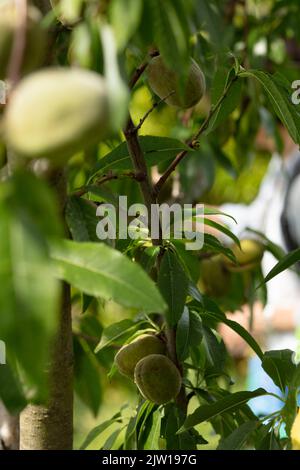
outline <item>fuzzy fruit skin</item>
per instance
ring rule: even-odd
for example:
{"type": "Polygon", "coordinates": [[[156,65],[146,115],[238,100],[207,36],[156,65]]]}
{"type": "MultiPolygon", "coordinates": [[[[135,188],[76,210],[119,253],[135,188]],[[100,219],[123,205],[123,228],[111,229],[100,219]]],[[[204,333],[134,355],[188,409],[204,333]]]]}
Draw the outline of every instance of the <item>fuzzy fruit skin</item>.
{"type": "Polygon", "coordinates": [[[116,355],[115,358],[115,362],[117,366],[120,373],[133,379],[134,377],[134,371],[137,364],[141,359],[152,354],[165,354],[166,350],[165,344],[156,336],[152,335],[143,335],[138,338],[129,344],[122,347],[116,355]]]}
{"type": "Polygon", "coordinates": [[[291,437],[293,450],[300,450],[300,410],[299,410],[296,418],[292,427],[291,433],[291,437]]]}
{"type": "Polygon", "coordinates": [[[235,245],[232,250],[236,257],[238,265],[231,263],[228,259],[224,257],[224,262],[229,270],[238,272],[250,270],[254,268],[261,262],[264,252],[264,245],[255,240],[251,239],[244,239],[240,241],[241,246],[241,250],[235,245]]]}
{"type": "Polygon", "coordinates": [[[71,156],[106,137],[108,130],[108,119],[109,113],[106,86],[103,77],[93,72],[79,69],[59,68],[48,68],[30,75],[21,81],[14,91],[6,110],[4,121],[4,134],[8,145],[18,156],[32,158],[47,158],[57,165],[64,164],[71,156]]]}
{"type": "Polygon", "coordinates": [[[157,56],[152,59],[147,70],[149,84],[152,90],[162,99],[164,98],[174,91],[175,92],[165,100],[168,105],[184,108],[189,108],[196,105],[201,99],[205,93],[206,86],[204,74],[196,62],[192,59],[190,59],[191,63],[189,73],[185,87],[185,91],[182,97],[179,91],[180,81],[177,74],[166,66],[161,56],[157,56]]]}
{"type": "MultiPolygon", "coordinates": [[[[21,73],[25,74],[36,68],[42,62],[46,43],[46,32],[40,25],[40,21],[42,16],[37,8],[30,6],[28,9],[27,25],[26,44],[21,73]]],[[[19,22],[18,15],[18,11],[15,2],[11,0],[4,0],[2,4],[0,1],[0,79],[3,80],[7,77],[7,71],[12,51],[14,39],[14,35],[19,22]]]]}
{"type": "Polygon", "coordinates": [[[156,354],[152,354],[145,357],[137,363],[134,374],[134,380],[144,398],[156,404],[163,404],[167,403],[173,399],[178,395],[181,388],[182,381],[179,371],[170,359],[164,355],[156,354]]]}

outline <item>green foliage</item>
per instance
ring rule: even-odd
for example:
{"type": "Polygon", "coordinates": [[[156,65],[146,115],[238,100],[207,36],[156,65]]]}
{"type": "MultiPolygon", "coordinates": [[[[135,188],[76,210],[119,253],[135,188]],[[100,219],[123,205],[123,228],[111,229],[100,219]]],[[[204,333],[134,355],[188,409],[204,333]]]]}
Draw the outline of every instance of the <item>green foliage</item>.
{"type": "MultiPolygon", "coordinates": [[[[185,240],[150,240],[147,233],[138,240],[115,240],[105,243],[97,238],[97,207],[109,202],[118,210],[118,195],[127,196],[129,204],[141,202],[147,191],[148,202],[191,203],[251,202],[257,191],[269,157],[269,149],[259,153],[256,142],[257,131],[263,126],[279,152],[283,147],[276,123],[277,117],[299,145],[299,106],[291,103],[292,81],[299,78],[298,55],[300,6],[298,1],[247,2],[174,0],[55,1],[55,9],[47,2],[35,0],[45,16],[38,22],[39,30],[48,35],[49,48],[44,63],[53,68],[80,68],[101,78],[110,111],[99,124],[77,145],[78,131],[71,125],[67,143],[60,131],[67,115],[75,117],[81,128],[94,108],[103,118],[101,102],[85,101],[81,86],[76,90],[77,109],[68,106],[52,123],[45,122],[42,144],[48,144],[54,127],[65,168],[53,171],[44,151],[29,155],[31,162],[26,163],[12,152],[12,142],[3,131],[15,94],[0,111],[1,166],[0,185],[0,338],[7,344],[7,365],[0,365],[0,398],[11,412],[20,412],[29,402],[45,404],[49,391],[46,372],[51,361],[51,346],[58,331],[59,304],[62,282],[71,286],[74,354],[74,391],[99,422],[88,434],[80,448],[151,450],[195,450],[211,443],[211,435],[202,436],[202,425],[209,425],[217,437],[219,450],[249,448],[274,450],[291,448],[290,431],[296,415],[300,384],[300,373],[291,351],[263,351],[251,332],[225,315],[247,303],[252,307],[256,300],[266,301],[265,283],[300,261],[300,249],[288,254],[261,233],[255,232],[263,247],[278,259],[278,263],[264,279],[259,265],[249,274],[235,272],[223,278],[213,274],[221,288],[216,294],[205,289],[203,266],[207,260],[220,259],[234,267],[239,239],[221,221],[231,216],[206,205],[202,220],[206,229],[203,247],[195,252],[185,250],[185,240]],[[167,350],[178,385],[183,385],[179,395],[155,400],[159,391],[156,371],[152,375],[156,390],[141,395],[133,383],[116,373],[115,352],[145,334],[156,334],[167,346],[167,350]],[[281,391],[282,408],[271,415],[258,419],[247,404],[252,398],[269,395],[262,387],[254,391],[239,390],[233,383],[230,356],[218,331],[222,323],[240,336],[260,359],[264,370],[281,391]],[[150,104],[150,91],[145,72],[150,61],[158,54],[179,81],[179,93],[184,91],[192,58],[202,66],[208,90],[202,101],[191,109],[170,111],[167,100],[150,104]],[[101,423],[104,396],[119,388],[128,392],[130,403],[101,423]],[[168,179],[159,195],[155,185],[173,162],[168,179]],[[66,179],[61,189],[54,183],[62,173],[66,179]],[[233,250],[222,241],[225,236],[233,241],[233,250]],[[135,122],[127,124],[129,110],[135,122]],[[102,123],[110,132],[102,133],[102,123]],[[287,435],[282,438],[282,425],[287,435]]],[[[29,96],[25,116],[14,110],[26,138],[35,108],[29,96]]],[[[2,75],[22,85],[26,69],[20,64],[14,73],[5,65],[2,75]]],[[[41,121],[39,115],[31,129],[30,145],[41,137],[36,130],[41,121]]],[[[34,51],[29,40],[25,45],[24,65],[34,51]]],[[[0,56],[7,40],[0,29],[0,56]]],[[[40,114],[44,118],[44,101],[39,98],[40,114]]],[[[194,208],[189,217],[197,223],[194,208]]],[[[12,124],[11,138],[15,138],[15,128],[12,124]]]]}
{"type": "Polygon", "coordinates": [[[159,272],[158,285],[161,292],[168,305],[168,310],[166,314],[166,319],[170,326],[176,325],[182,314],[186,300],[188,283],[188,279],[184,270],[176,254],[171,250],[166,250],[162,260],[160,270],[159,272]]]}
{"type": "Polygon", "coordinates": [[[98,296],[108,300],[112,299],[125,306],[129,307],[142,308],[145,312],[160,311],[164,311],[165,305],[154,284],[145,274],[140,267],[136,265],[118,252],[102,244],[95,244],[87,242],[83,243],[66,240],[58,244],[53,245],[51,251],[51,256],[54,262],[54,268],[58,278],[68,282],[85,293],[96,297],[98,296]]]}
{"type": "MultiPolygon", "coordinates": [[[[27,172],[22,172],[14,175],[9,181],[2,183],[0,192],[1,234],[0,248],[1,258],[0,282],[1,280],[0,301],[2,312],[0,322],[1,338],[7,343],[8,351],[11,355],[15,356],[22,371],[28,382],[28,388],[27,393],[37,401],[44,399],[47,394],[47,381],[44,370],[49,359],[50,344],[57,327],[57,309],[60,292],[60,287],[53,275],[50,261],[48,243],[51,238],[58,236],[61,232],[55,206],[55,200],[51,192],[43,183],[27,172]],[[33,345],[29,349],[28,344],[33,345]],[[51,223],[48,216],[52,218],[51,223]]],[[[15,361],[10,366],[16,374],[15,361]]],[[[10,393],[14,395],[16,391],[12,388],[10,393]]],[[[3,400],[10,401],[9,397],[5,396],[3,400]]]]}

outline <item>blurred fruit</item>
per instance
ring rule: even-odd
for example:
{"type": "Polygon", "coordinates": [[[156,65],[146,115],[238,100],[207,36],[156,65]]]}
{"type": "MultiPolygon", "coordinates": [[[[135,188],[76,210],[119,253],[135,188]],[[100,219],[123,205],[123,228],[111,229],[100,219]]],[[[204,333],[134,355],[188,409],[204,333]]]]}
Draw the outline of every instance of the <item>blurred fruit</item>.
{"type": "Polygon", "coordinates": [[[243,271],[247,271],[252,269],[259,265],[262,259],[264,252],[264,245],[256,240],[250,239],[244,239],[240,241],[241,246],[241,250],[237,245],[232,246],[232,250],[236,258],[238,263],[237,265],[233,263],[227,258],[224,257],[224,262],[226,266],[229,270],[238,272],[243,271]]]}
{"type": "Polygon", "coordinates": [[[81,23],[73,29],[72,33],[72,37],[71,44],[69,52],[69,57],[70,63],[80,67],[89,69],[92,68],[93,62],[93,48],[91,32],[90,33],[89,26],[85,23],[81,23]]]}
{"type": "Polygon", "coordinates": [[[169,358],[160,354],[152,354],[142,359],[137,363],[134,374],[135,382],[144,398],[157,404],[166,404],[177,396],[181,388],[181,377],[177,368],[169,358]]]}
{"type": "Polygon", "coordinates": [[[83,4],[83,0],[50,0],[52,7],[57,15],[60,22],[66,25],[71,25],[79,21],[81,17],[81,15],[83,4]]]}
{"type": "Polygon", "coordinates": [[[30,158],[48,158],[56,164],[64,164],[71,156],[104,138],[107,134],[109,113],[106,86],[104,79],[94,72],[77,69],[57,68],[49,68],[31,75],[21,81],[12,94],[5,113],[4,130],[7,143],[17,155],[30,158]]]}
{"type": "Polygon", "coordinates": [[[291,431],[291,438],[292,442],[293,450],[300,450],[300,410],[299,410],[291,431]]]}
{"type": "Polygon", "coordinates": [[[181,97],[180,88],[180,78],[177,73],[169,69],[165,64],[161,56],[157,56],[152,59],[148,67],[148,78],[151,89],[162,99],[163,99],[170,95],[166,100],[166,103],[172,106],[183,108],[189,108],[197,104],[204,95],[206,86],[204,74],[196,62],[192,59],[190,59],[191,64],[183,95],[181,97]]]}
{"type": "Polygon", "coordinates": [[[134,370],[138,362],[143,358],[152,354],[166,354],[165,345],[157,336],[151,335],[143,335],[129,344],[122,347],[116,355],[115,358],[115,362],[120,372],[121,373],[133,379],[134,377],[134,370]]]}
{"type": "Polygon", "coordinates": [[[216,255],[208,259],[201,260],[201,276],[199,282],[199,286],[200,290],[205,292],[208,296],[215,297],[221,297],[225,296],[228,292],[230,284],[230,274],[224,265],[222,255],[216,255]]]}
{"type": "MultiPolygon", "coordinates": [[[[40,26],[41,14],[37,8],[30,6],[28,8],[26,42],[21,73],[23,74],[28,73],[40,65],[43,59],[46,41],[46,31],[40,26]]],[[[15,32],[20,22],[20,14],[18,9],[14,0],[2,0],[0,3],[0,79],[4,79],[7,78],[7,72],[13,48],[15,32]]]]}

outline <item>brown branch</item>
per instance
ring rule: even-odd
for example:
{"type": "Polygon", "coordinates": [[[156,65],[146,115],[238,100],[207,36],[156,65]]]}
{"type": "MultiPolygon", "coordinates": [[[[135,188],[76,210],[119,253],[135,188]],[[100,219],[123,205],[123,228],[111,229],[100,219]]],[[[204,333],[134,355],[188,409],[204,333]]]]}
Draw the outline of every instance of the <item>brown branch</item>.
{"type": "MultiPolygon", "coordinates": [[[[238,79],[236,75],[228,84],[218,102],[211,108],[210,112],[206,118],[203,122],[196,134],[186,143],[190,149],[194,149],[198,147],[198,139],[204,132],[208,127],[211,121],[211,119],[215,114],[226,97],[233,83],[238,79]]],[[[158,195],[163,186],[169,177],[174,171],[178,165],[182,160],[189,152],[188,149],[180,152],[166,170],[157,182],[154,188],[156,195],[158,195]]]]}
{"type": "MultiPolygon", "coordinates": [[[[136,84],[145,71],[149,64],[149,60],[146,60],[145,62],[138,67],[137,67],[132,76],[129,82],[129,88],[132,89],[133,89],[136,84]]],[[[159,53],[157,50],[153,50],[155,51],[151,51],[149,54],[150,59],[160,54],[159,53]]]]}
{"type": "MultiPolygon", "coordinates": [[[[140,187],[143,197],[145,203],[149,214],[151,214],[151,206],[157,202],[156,197],[150,176],[148,175],[148,171],[143,151],[140,144],[138,137],[138,131],[132,120],[131,116],[129,115],[126,126],[124,130],[124,133],[126,140],[129,153],[132,160],[135,171],[140,177],[139,183],[140,187]]],[[[153,245],[160,245],[161,240],[153,240],[153,245]]]]}
{"type": "Polygon", "coordinates": [[[27,21],[27,15],[28,9],[27,0],[15,0],[17,16],[19,23],[16,29],[13,42],[11,55],[8,67],[8,77],[13,87],[19,80],[23,61],[26,45],[27,21]]]}
{"type": "Polygon", "coordinates": [[[140,174],[137,174],[133,172],[128,172],[119,174],[117,173],[109,172],[108,174],[104,175],[92,184],[85,186],[83,186],[72,193],[73,196],[81,197],[87,193],[88,193],[90,189],[89,189],[91,185],[98,186],[99,186],[109,181],[124,178],[131,178],[137,180],[135,181],[139,181],[144,177],[140,174]]]}
{"type": "Polygon", "coordinates": [[[140,129],[150,114],[162,103],[166,101],[169,97],[175,93],[175,91],[173,91],[158,101],[153,104],[153,105],[145,114],[140,120],[139,124],[135,127],[136,131],[140,130],[140,129]]]}
{"type": "Polygon", "coordinates": [[[146,69],[148,67],[149,61],[146,61],[140,66],[136,69],[129,83],[129,88],[132,89],[133,89],[135,85],[146,69]]]}

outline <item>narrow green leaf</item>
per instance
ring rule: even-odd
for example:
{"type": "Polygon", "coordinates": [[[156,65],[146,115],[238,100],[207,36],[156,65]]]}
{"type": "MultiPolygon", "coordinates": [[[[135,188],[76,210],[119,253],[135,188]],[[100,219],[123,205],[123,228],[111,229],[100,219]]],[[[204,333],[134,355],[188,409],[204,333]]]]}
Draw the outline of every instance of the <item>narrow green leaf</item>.
{"type": "MultiPolygon", "coordinates": [[[[156,136],[140,136],[139,139],[141,147],[145,155],[147,166],[154,166],[163,161],[173,159],[181,150],[191,150],[187,145],[176,139],[172,138],[156,136]]],[[[121,143],[121,144],[106,155],[97,163],[92,173],[92,178],[99,172],[103,173],[109,170],[129,170],[133,169],[131,158],[130,158],[126,141],[121,143]]]]}
{"type": "MultiPolygon", "coordinates": [[[[206,132],[207,134],[211,132],[217,128],[234,110],[240,102],[242,89],[242,80],[236,79],[229,89],[225,96],[224,100],[210,121],[210,123],[206,132]]],[[[224,93],[227,87],[231,81],[235,79],[236,76],[234,68],[227,73],[222,70],[218,71],[216,77],[214,86],[213,101],[214,106],[224,93]]]]}
{"type": "Polygon", "coordinates": [[[204,224],[207,225],[208,225],[214,228],[220,232],[224,234],[231,239],[240,247],[240,242],[237,236],[232,233],[227,227],[213,220],[206,218],[204,218],[204,224]]]}
{"type": "Polygon", "coordinates": [[[298,129],[298,117],[296,120],[295,114],[295,110],[291,101],[287,98],[285,93],[283,89],[279,85],[278,80],[273,76],[265,72],[256,70],[250,70],[245,72],[239,73],[239,76],[244,77],[251,77],[256,79],[262,85],[264,90],[269,98],[273,108],[277,115],[289,132],[291,136],[296,143],[300,143],[300,135],[298,129]]]}
{"type": "Polygon", "coordinates": [[[221,253],[225,255],[228,259],[235,263],[237,262],[236,258],[232,250],[222,245],[218,238],[210,234],[206,233],[204,235],[204,242],[203,251],[211,251],[215,253],[221,253]]]}
{"type": "Polygon", "coordinates": [[[98,426],[97,426],[93,429],[90,432],[84,441],[80,448],[80,450],[85,450],[96,438],[100,436],[102,432],[103,432],[109,427],[113,424],[121,421],[121,413],[119,412],[113,416],[114,417],[110,419],[106,421],[105,421],[98,426]]]}
{"type": "Polygon", "coordinates": [[[144,450],[159,450],[159,442],[161,427],[161,414],[160,410],[156,410],[152,415],[152,424],[150,432],[144,445],[144,450]]]}
{"type": "Polygon", "coordinates": [[[0,324],[0,336],[14,353],[23,373],[25,384],[31,393],[32,399],[42,401],[46,399],[47,391],[47,383],[45,371],[49,358],[50,344],[57,327],[60,286],[54,277],[47,246],[48,236],[52,238],[60,234],[60,230],[56,208],[55,201],[47,186],[32,175],[24,172],[17,174],[6,183],[1,183],[0,194],[0,303],[1,307],[0,324]],[[48,220],[53,214],[53,222],[48,220]]]}
{"type": "Polygon", "coordinates": [[[119,252],[101,243],[92,243],[84,242],[82,243],[66,240],[58,244],[52,245],[51,254],[58,278],[64,280],[89,295],[97,297],[101,297],[107,300],[113,299],[120,304],[129,307],[133,307],[142,309],[146,312],[161,312],[166,308],[162,298],[153,282],[142,269],[139,265],[135,264],[119,252]]]}
{"type": "Polygon", "coordinates": [[[236,429],[228,436],[220,441],[219,446],[218,444],[217,450],[241,450],[249,438],[256,429],[258,425],[258,421],[249,421],[244,423],[236,429]]]}
{"type": "Polygon", "coordinates": [[[111,450],[121,432],[123,431],[123,428],[118,428],[120,429],[115,430],[107,439],[104,444],[101,450],[111,450]]]}
{"type": "Polygon", "coordinates": [[[8,352],[7,350],[6,364],[0,364],[0,396],[2,401],[9,412],[13,414],[21,412],[25,407],[27,403],[26,398],[24,394],[21,381],[18,375],[16,366],[15,361],[11,361],[8,357],[8,352]]]}
{"type": "Polygon", "coordinates": [[[266,283],[282,272],[289,268],[295,264],[300,261],[300,248],[297,249],[289,253],[281,259],[267,275],[265,278],[264,282],[266,283]]]}
{"type": "Polygon", "coordinates": [[[269,394],[263,389],[259,388],[258,390],[252,391],[236,392],[222,398],[216,402],[211,404],[201,406],[195,410],[195,412],[187,417],[183,426],[178,432],[182,432],[195,426],[205,421],[211,420],[224,413],[228,413],[232,412],[236,410],[242,406],[250,400],[256,397],[269,394]]]}
{"type": "Polygon", "coordinates": [[[121,339],[124,343],[127,338],[131,337],[133,333],[137,331],[142,323],[142,322],[136,323],[129,319],[126,319],[119,322],[110,325],[104,329],[101,340],[94,352],[97,353],[101,350],[109,346],[113,343],[119,342],[121,339]]]}
{"type": "MultiPolygon", "coordinates": [[[[224,313],[220,310],[208,311],[205,305],[203,312],[199,312],[203,317],[207,316],[210,317],[216,321],[224,323],[240,335],[253,350],[258,356],[261,360],[263,357],[263,353],[259,345],[248,331],[238,323],[232,320],[229,320],[224,313]]],[[[211,303],[209,309],[212,305],[211,303]]]]}
{"type": "Polygon", "coordinates": [[[205,206],[204,209],[204,215],[221,215],[227,217],[231,219],[237,224],[237,223],[236,219],[232,216],[217,209],[218,208],[213,208],[205,206]]]}
{"type": "Polygon", "coordinates": [[[184,8],[178,8],[178,6],[181,2],[181,0],[176,0],[176,3],[172,0],[164,0],[163,2],[159,0],[152,0],[152,4],[154,8],[154,27],[155,41],[165,61],[170,68],[182,74],[185,74],[185,66],[188,64],[189,54],[188,40],[189,36],[184,21],[186,16],[184,8]]]}
{"type": "Polygon", "coordinates": [[[76,393],[83,402],[91,411],[95,417],[97,416],[101,402],[101,394],[102,396],[99,364],[95,356],[86,342],[86,341],[81,338],[74,337],[74,385],[76,393]]]}
{"type": "Polygon", "coordinates": [[[293,352],[289,350],[276,350],[274,351],[267,351],[264,355],[262,361],[262,366],[266,373],[271,377],[274,382],[281,390],[284,394],[286,391],[286,387],[291,384],[294,375],[296,371],[296,366],[293,362],[292,358],[293,356],[293,352]]]}
{"type": "Polygon", "coordinates": [[[140,20],[142,12],[143,4],[142,0],[113,0],[110,4],[109,15],[115,34],[118,48],[121,52],[125,46],[126,46],[127,42],[132,36],[135,32],[140,20]]]}
{"type": "Polygon", "coordinates": [[[176,333],[176,350],[178,358],[181,361],[185,360],[188,356],[189,352],[189,348],[190,326],[190,318],[189,309],[185,306],[181,317],[178,323],[176,333]]]}
{"type": "Polygon", "coordinates": [[[71,234],[73,239],[74,240],[79,242],[84,241],[98,241],[96,232],[96,228],[98,221],[96,216],[96,212],[97,206],[93,202],[80,198],[82,197],[70,196],[67,201],[65,214],[67,223],[71,234]]]}
{"type": "Polygon", "coordinates": [[[161,264],[158,280],[158,286],[168,306],[168,309],[166,315],[166,319],[170,326],[174,326],[179,320],[183,312],[184,306],[186,299],[188,288],[188,279],[183,268],[182,267],[176,254],[172,250],[167,250],[164,255],[161,264]]]}
{"type": "Polygon", "coordinates": [[[102,22],[99,26],[99,31],[101,38],[104,60],[104,72],[108,94],[108,100],[110,113],[109,114],[109,120],[110,128],[116,132],[118,132],[125,122],[128,110],[129,94],[128,88],[123,79],[119,68],[118,55],[114,32],[112,28],[108,23],[102,22]]]}

